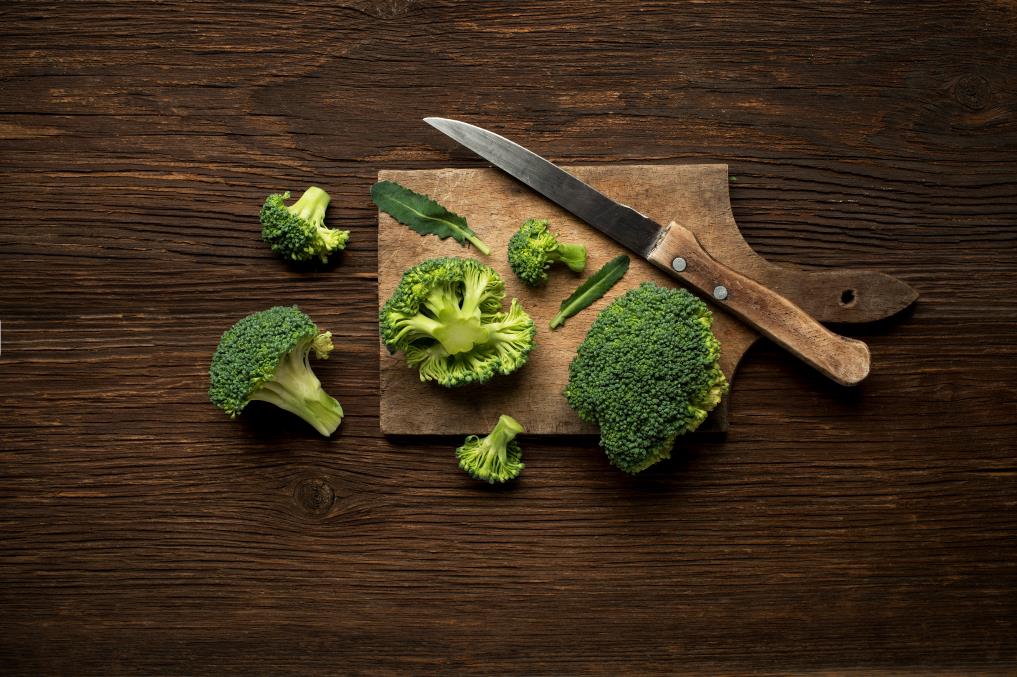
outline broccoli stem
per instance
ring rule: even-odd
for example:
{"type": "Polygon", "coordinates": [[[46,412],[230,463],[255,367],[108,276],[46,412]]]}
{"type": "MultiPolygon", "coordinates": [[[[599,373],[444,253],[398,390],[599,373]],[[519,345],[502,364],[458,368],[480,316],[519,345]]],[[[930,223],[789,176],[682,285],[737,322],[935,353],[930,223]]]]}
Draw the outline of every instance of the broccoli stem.
{"type": "Polygon", "coordinates": [[[454,307],[442,311],[438,317],[439,326],[435,328],[432,335],[440,342],[445,350],[451,355],[472,351],[475,345],[486,343],[490,340],[490,331],[482,324],[479,312],[475,315],[466,315],[459,309],[454,307]]]}
{"type": "Polygon", "coordinates": [[[317,226],[321,226],[324,221],[324,213],[330,201],[330,195],[323,190],[311,185],[295,203],[286,209],[293,214],[317,226]]]}
{"type": "Polygon", "coordinates": [[[302,350],[299,346],[281,360],[275,372],[273,380],[264,383],[249,399],[266,401],[298,416],[314,427],[323,436],[328,437],[337,429],[343,417],[343,411],[341,405],[324,391],[318,379],[312,371],[308,362],[308,352],[311,346],[309,342],[302,350]]]}
{"type": "Polygon", "coordinates": [[[501,463],[505,463],[507,459],[507,446],[518,434],[524,431],[523,427],[513,418],[507,415],[501,415],[498,420],[495,426],[485,441],[489,445],[493,446],[498,449],[498,458],[501,463]]]}
{"type": "Polygon", "coordinates": [[[586,267],[587,249],[582,245],[558,244],[555,250],[549,251],[549,258],[554,261],[560,261],[564,263],[574,272],[582,272],[586,267]]]}
{"type": "Polygon", "coordinates": [[[468,352],[473,349],[475,345],[488,342],[490,338],[488,329],[483,326],[480,309],[477,305],[479,297],[466,291],[461,307],[458,292],[448,285],[439,285],[432,290],[423,303],[434,318],[415,318],[411,322],[416,329],[424,331],[441,343],[444,349],[451,355],[468,352]]]}

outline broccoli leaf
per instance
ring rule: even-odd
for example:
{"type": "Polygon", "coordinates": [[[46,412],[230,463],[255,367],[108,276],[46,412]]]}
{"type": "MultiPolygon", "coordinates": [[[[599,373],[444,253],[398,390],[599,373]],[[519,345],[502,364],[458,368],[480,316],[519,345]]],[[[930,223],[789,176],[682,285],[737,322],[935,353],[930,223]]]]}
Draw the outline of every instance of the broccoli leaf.
{"type": "Polygon", "coordinates": [[[611,260],[579,286],[572,295],[563,301],[560,307],[560,311],[553,319],[550,324],[550,328],[554,329],[564,324],[565,320],[586,308],[599,299],[624,276],[628,269],[630,261],[629,256],[622,254],[611,260]]]}
{"type": "Polygon", "coordinates": [[[442,239],[450,237],[463,244],[468,240],[484,255],[490,255],[490,248],[478,238],[468,226],[465,218],[450,211],[429,197],[415,192],[395,182],[389,181],[379,181],[371,188],[371,197],[380,210],[387,213],[401,223],[422,235],[432,234],[442,239]]]}

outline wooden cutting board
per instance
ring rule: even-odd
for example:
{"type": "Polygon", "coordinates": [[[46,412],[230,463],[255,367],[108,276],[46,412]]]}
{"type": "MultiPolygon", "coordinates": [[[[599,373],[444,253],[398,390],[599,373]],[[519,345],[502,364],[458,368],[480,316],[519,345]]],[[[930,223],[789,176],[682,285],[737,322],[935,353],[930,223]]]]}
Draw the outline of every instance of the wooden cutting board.
{"type": "MultiPolygon", "coordinates": [[[[406,268],[435,256],[473,256],[496,268],[506,283],[506,299],[518,298],[537,325],[536,345],[526,366],[509,376],[497,376],[485,385],[451,389],[420,381],[416,370],[406,367],[402,354],[390,355],[380,343],[380,424],[383,433],[393,435],[461,435],[488,431],[503,412],[519,419],[528,434],[561,434],[596,433],[596,427],[580,421],[561,394],[567,382],[568,365],[597,314],[617,296],[647,280],[673,287],[678,282],[633,254],[629,273],[603,298],[552,332],[547,326],[562,302],[586,276],[623,251],[622,247],[495,168],[381,171],[378,180],[391,180],[428,195],[465,218],[477,235],[493,249],[489,257],[449,239],[421,236],[383,213],[379,213],[379,307],[390,296],[406,268]],[[564,242],[584,243],[588,248],[587,271],[576,275],[563,266],[552,267],[548,284],[535,290],[522,284],[509,269],[506,257],[507,241],[527,218],[547,218],[564,242]]],[[[612,198],[633,207],[662,224],[674,220],[692,230],[712,257],[785,295],[823,322],[866,322],[889,316],[913,302],[916,293],[899,280],[878,272],[851,270],[810,271],[771,264],[757,255],[742,238],[730,208],[727,165],[673,165],[574,166],[566,169],[612,198]]],[[[760,335],[713,305],[714,329],[722,345],[721,366],[730,381],[743,354],[760,335]]],[[[727,427],[727,397],[700,430],[724,431],[727,427]]]]}

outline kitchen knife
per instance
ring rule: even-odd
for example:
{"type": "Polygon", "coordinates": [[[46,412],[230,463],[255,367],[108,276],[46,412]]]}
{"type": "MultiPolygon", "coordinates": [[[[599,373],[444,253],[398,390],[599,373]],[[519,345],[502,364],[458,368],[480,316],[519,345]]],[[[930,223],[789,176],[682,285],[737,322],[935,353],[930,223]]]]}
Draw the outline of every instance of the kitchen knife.
{"type": "Polygon", "coordinates": [[[665,227],[626,205],[619,204],[552,163],[504,137],[467,123],[443,118],[427,117],[426,122],[619,243],[700,292],[833,380],[843,385],[855,385],[867,376],[870,365],[870,354],[866,343],[839,335],[825,328],[793,302],[712,258],[703,248],[690,230],[674,222],[665,227]]]}

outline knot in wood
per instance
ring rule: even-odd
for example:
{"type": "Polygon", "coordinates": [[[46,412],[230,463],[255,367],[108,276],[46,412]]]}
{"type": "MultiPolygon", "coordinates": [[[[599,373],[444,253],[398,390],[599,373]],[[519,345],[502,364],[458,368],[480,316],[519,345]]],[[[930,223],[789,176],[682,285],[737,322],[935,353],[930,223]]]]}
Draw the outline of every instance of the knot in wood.
{"type": "Polygon", "coordinates": [[[988,105],[991,94],[991,88],[987,80],[979,75],[969,74],[959,78],[955,83],[953,90],[954,98],[963,106],[973,111],[984,109],[988,105]]]}
{"type": "Polygon", "coordinates": [[[359,9],[365,13],[377,19],[386,20],[399,18],[407,14],[416,3],[415,0],[371,0],[359,5],[359,9]]]}
{"type": "Polygon", "coordinates": [[[335,503],[335,490],[326,480],[319,478],[312,478],[301,481],[297,486],[295,493],[295,498],[299,507],[309,514],[319,516],[327,514],[335,503]]]}

